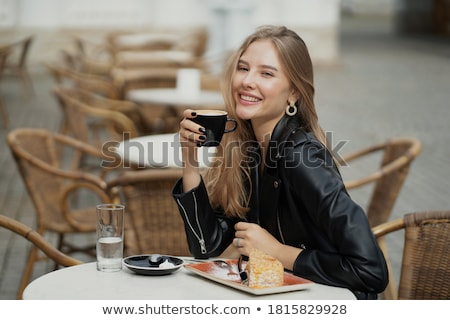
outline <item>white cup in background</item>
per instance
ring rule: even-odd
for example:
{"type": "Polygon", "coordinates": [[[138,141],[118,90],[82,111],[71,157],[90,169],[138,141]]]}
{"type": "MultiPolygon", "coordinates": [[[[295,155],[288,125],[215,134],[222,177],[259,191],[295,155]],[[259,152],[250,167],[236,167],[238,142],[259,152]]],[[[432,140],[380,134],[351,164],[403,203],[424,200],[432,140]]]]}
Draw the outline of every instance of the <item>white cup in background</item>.
{"type": "Polygon", "coordinates": [[[122,270],[123,249],[124,229],[124,212],[125,206],[117,204],[102,204],[97,206],[97,241],[96,245],[97,265],[97,269],[100,271],[111,272],[122,270]]]}
{"type": "Polygon", "coordinates": [[[195,96],[199,94],[200,90],[200,78],[201,74],[199,69],[191,68],[182,68],[177,71],[176,88],[179,93],[185,96],[195,96]]]}

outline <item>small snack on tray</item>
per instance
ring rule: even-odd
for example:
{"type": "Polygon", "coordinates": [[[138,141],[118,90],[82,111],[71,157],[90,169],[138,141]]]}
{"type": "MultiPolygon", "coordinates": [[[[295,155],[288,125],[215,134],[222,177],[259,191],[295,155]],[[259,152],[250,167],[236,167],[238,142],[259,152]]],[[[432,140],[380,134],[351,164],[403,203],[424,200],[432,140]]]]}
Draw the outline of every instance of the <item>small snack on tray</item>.
{"type": "Polygon", "coordinates": [[[248,262],[246,266],[248,286],[251,288],[262,288],[271,287],[282,286],[284,282],[284,270],[283,266],[280,261],[256,249],[252,249],[249,256],[248,262]]]}

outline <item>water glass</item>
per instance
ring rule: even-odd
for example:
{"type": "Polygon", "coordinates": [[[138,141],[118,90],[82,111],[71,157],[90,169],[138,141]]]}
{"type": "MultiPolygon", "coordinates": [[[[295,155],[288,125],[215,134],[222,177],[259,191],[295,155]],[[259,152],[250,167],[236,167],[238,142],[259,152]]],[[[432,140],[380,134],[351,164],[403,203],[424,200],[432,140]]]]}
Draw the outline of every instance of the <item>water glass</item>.
{"type": "Polygon", "coordinates": [[[97,270],[108,272],[120,271],[122,268],[124,231],[124,214],[125,206],[118,204],[101,204],[97,206],[97,240],[96,244],[97,266],[97,270]]]}

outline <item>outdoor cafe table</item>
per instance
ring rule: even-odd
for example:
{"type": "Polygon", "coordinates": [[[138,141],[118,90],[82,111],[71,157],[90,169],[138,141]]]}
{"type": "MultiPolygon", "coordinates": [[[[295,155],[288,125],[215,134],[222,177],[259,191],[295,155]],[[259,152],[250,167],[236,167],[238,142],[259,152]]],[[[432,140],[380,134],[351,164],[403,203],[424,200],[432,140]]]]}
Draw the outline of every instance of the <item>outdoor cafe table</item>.
{"type": "MultiPolygon", "coordinates": [[[[168,134],[163,134],[142,136],[120,142],[116,149],[117,154],[123,159],[125,163],[137,168],[180,167],[182,166],[181,150],[178,133],[170,133],[168,134]]],[[[210,159],[214,156],[215,147],[202,147],[198,149],[199,163],[200,167],[207,167],[210,159]]]]}
{"type": "Polygon", "coordinates": [[[264,295],[256,295],[226,286],[193,273],[183,267],[173,273],[168,275],[152,276],[138,275],[129,270],[124,266],[122,271],[109,273],[97,271],[95,261],[54,271],[40,277],[31,282],[24,291],[23,298],[29,300],[143,300],[230,300],[253,299],[286,300],[356,300],[355,296],[347,289],[317,284],[313,284],[303,290],[264,295]]]}
{"type": "Polygon", "coordinates": [[[175,88],[163,88],[151,89],[146,88],[142,89],[134,89],[127,92],[126,99],[140,103],[144,103],[164,105],[174,108],[182,109],[181,111],[187,108],[223,108],[224,104],[223,98],[221,92],[218,91],[202,90],[195,94],[184,94],[175,88]]]}

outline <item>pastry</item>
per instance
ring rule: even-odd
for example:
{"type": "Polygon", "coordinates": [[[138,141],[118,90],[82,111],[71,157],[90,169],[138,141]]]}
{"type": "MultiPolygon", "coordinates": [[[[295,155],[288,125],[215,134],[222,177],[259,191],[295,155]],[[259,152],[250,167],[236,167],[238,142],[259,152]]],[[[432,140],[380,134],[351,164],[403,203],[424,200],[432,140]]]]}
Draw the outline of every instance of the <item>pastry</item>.
{"type": "Polygon", "coordinates": [[[283,266],[280,261],[264,253],[257,249],[252,249],[249,256],[248,262],[246,266],[248,286],[251,288],[264,288],[269,287],[282,286],[284,282],[283,278],[284,276],[284,270],[283,266]]]}

